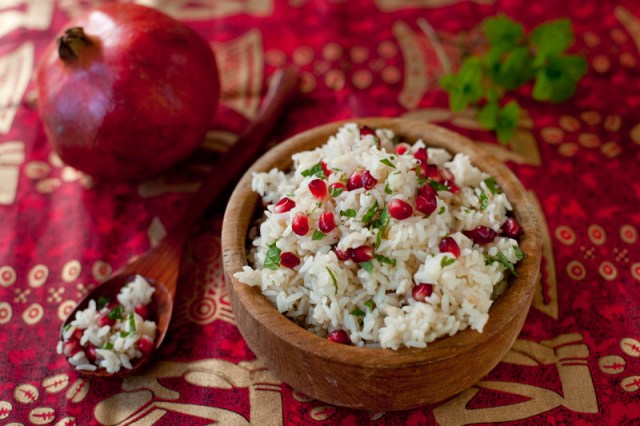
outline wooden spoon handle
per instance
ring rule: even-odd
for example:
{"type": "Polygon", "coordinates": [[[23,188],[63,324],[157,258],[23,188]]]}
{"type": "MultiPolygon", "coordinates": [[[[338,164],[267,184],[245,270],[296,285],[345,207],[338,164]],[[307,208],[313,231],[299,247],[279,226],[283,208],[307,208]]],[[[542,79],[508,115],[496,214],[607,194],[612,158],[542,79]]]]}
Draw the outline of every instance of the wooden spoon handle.
{"type": "Polygon", "coordinates": [[[195,222],[212,202],[219,196],[246,171],[254,160],[269,133],[277,123],[287,105],[297,91],[299,78],[296,71],[288,67],[277,70],[273,75],[269,84],[268,91],[255,119],[250,126],[227,152],[219,157],[213,166],[212,172],[205,179],[198,190],[194,195],[181,220],[169,233],[165,239],[166,243],[181,245],[195,222]]]}

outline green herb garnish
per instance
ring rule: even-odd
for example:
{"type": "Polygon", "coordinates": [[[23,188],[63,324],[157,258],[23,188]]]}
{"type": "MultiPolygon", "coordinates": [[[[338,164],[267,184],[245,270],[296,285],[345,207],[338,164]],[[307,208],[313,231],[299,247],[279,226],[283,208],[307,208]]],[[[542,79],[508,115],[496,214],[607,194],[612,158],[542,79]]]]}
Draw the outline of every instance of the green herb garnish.
{"type": "Polygon", "coordinates": [[[332,270],[328,267],[326,267],[326,269],[330,276],[334,285],[335,289],[335,293],[337,296],[338,291],[338,287],[337,280],[332,270]]]}
{"type": "Polygon", "coordinates": [[[379,210],[378,209],[378,204],[377,200],[375,200],[373,205],[371,205],[365,214],[362,219],[363,224],[367,225],[374,217],[379,210]]]}
{"type": "Polygon", "coordinates": [[[388,182],[386,182],[385,187],[384,189],[385,193],[390,194],[392,194],[392,191],[389,186],[388,182]]]}
{"type": "Polygon", "coordinates": [[[489,201],[487,195],[483,192],[485,191],[481,191],[479,198],[480,200],[480,210],[484,211],[488,205],[489,201]]]}
{"type": "Polygon", "coordinates": [[[104,296],[99,296],[96,305],[97,310],[100,310],[109,303],[109,298],[108,298],[104,296]]]}
{"type": "Polygon", "coordinates": [[[380,162],[386,165],[395,169],[396,168],[394,164],[388,159],[384,159],[380,160],[380,162]]]}
{"type": "Polygon", "coordinates": [[[427,182],[434,190],[439,191],[449,191],[449,187],[446,185],[433,180],[428,180],[427,182]]]}
{"type": "Polygon", "coordinates": [[[385,264],[389,264],[395,267],[396,265],[396,261],[395,259],[391,259],[382,255],[376,254],[374,254],[374,257],[381,263],[385,264]]]}
{"type": "Polygon", "coordinates": [[[129,332],[131,333],[135,333],[136,329],[136,325],[135,318],[133,313],[130,313],[129,316],[129,332]]]}
{"type": "Polygon", "coordinates": [[[516,258],[518,261],[524,259],[525,255],[524,254],[519,247],[520,246],[514,246],[514,249],[516,258]]]}
{"type": "Polygon", "coordinates": [[[373,311],[374,307],[374,304],[373,299],[370,299],[366,302],[364,302],[364,305],[368,307],[370,311],[373,311]]]}
{"type": "Polygon", "coordinates": [[[363,262],[359,263],[360,267],[370,273],[371,273],[373,269],[373,265],[371,261],[365,261],[367,262],[363,262]]]}
{"type": "Polygon", "coordinates": [[[506,257],[502,252],[498,252],[497,258],[495,260],[501,264],[515,275],[517,275],[514,266],[506,257]]]}
{"type": "Polygon", "coordinates": [[[380,230],[378,230],[377,234],[376,232],[376,236],[375,249],[377,250],[379,247],[382,241],[382,231],[380,230]]]}
{"type": "Polygon", "coordinates": [[[309,169],[305,170],[301,172],[301,175],[305,177],[315,176],[322,179],[326,179],[326,176],[324,171],[322,167],[322,163],[320,162],[315,165],[309,169]]]}
{"type": "Polygon", "coordinates": [[[266,254],[265,260],[263,266],[263,267],[267,269],[276,270],[280,265],[280,261],[281,251],[276,245],[277,240],[270,245],[266,254]]]}
{"type": "Polygon", "coordinates": [[[495,180],[492,176],[490,176],[484,180],[484,182],[488,190],[493,194],[499,194],[501,191],[497,184],[495,180]]]}
{"type": "Polygon", "coordinates": [[[106,342],[102,347],[101,349],[112,350],[113,350],[114,346],[115,345],[111,342],[106,342]]]}
{"type": "Polygon", "coordinates": [[[386,227],[389,222],[391,217],[386,206],[385,206],[377,220],[372,223],[371,227],[374,228],[380,229],[381,231],[386,227]]]}
{"type": "Polygon", "coordinates": [[[356,316],[364,316],[365,314],[365,312],[360,309],[356,307],[356,308],[352,310],[350,314],[356,316]]]}
{"type": "Polygon", "coordinates": [[[329,188],[329,194],[334,198],[340,195],[344,190],[343,188],[338,186],[334,186],[329,188]]]}
{"type": "Polygon", "coordinates": [[[344,211],[341,211],[341,216],[350,217],[348,218],[356,217],[357,213],[354,209],[348,209],[344,211]]]}
{"type": "Polygon", "coordinates": [[[448,92],[451,109],[459,112],[470,106],[476,109],[479,123],[488,130],[495,131],[500,142],[507,143],[512,139],[518,124],[520,109],[518,103],[514,100],[502,105],[501,100],[503,96],[529,82],[534,81],[532,97],[539,101],[561,102],[571,97],[576,91],[579,80],[587,73],[587,63],[582,56],[565,53],[574,42],[574,36],[569,19],[559,19],[543,23],[535,28],[529,34],[525,34],[523,25],[505,16],[499,16],[485,19],[482,25],[489,47],[483,55],[468,56],[463,62],[457,74],[447,74],[440,79],[440,84],[448,92]]]}
{"type": "Polygon", "coordinates": [[[454,263],[456,259],[454,258],[450,258],[446,256],[444,256],[441,260],[440,264],[442,268],[443,268],[450,265],[454,263]]]}
{"type": "Polygon", "coordinates": [[[122,320],[124,317],[124,309],[122,306],[118,305],[110,311],[107,315],[108,319],[113,320],[122,320]]]}
{"type": "Polygon", "coordinates": [[[315,241],[320,240],[326,237],[326,234],[318,230],[315,230],[313,236],[312,235],[312,240],[315,241]]]}
{"type": "Polygon", "coordinates": [[[444,214],[446,210],[445,206],[441,206],[439,209],[437,214],[439,215],[444,214]]]}

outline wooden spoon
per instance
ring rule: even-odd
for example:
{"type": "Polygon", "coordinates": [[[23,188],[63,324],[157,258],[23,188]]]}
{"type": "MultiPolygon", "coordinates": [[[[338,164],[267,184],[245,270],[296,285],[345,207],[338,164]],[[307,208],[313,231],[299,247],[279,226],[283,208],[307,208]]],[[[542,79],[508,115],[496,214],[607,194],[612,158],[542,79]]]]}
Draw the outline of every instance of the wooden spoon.
{"type": "MultiPolygon", "coordinates": [[[[133,280],[135,275],[141,275],[156,289],[149,307],[149,318],[157,323],[155,349],[159,348],[166,334],[171,317],[180,268],[180,264],[183,247],[193,225],[213,201],[218,197],[247,170],[259,152],[261,146],[283,112],[285,107],[297,91],[298,77],[292,68],[282,68],[274,74],[269,84],[268,92],[255,120],[230,149],[226,154],[220,156],[214,165],[213,170],[193,196],[184,215],[178,223],[158,245],[125,267],[116,274],[99,285],[80,302],[64,321],[60,337],[61,341],[65,326],[75,318],[76,312],[87,308],[90,300],[97,300],[102,296],[114,302],[121,288],[133,280]]],[[[78,371],[87,376],[104,378],[113,377],[122,377],[132,374],[148,362],[154,350],[132,361],[133,369],[122,368],[116,373],[109,373],[101,367],[95,371],[78,371]]]]}

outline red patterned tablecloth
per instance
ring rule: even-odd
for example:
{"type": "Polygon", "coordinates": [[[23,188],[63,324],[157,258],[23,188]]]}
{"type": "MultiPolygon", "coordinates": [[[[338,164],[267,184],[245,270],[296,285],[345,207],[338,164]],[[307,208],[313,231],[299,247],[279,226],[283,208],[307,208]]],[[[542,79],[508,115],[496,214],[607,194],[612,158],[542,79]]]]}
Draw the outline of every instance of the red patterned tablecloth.
{"type": "Polygon", "coordinates": [[[447,425],[504,422],[519,424],[637,424],[640,420],[640,182],[640,4],[633,0],[615,2],[584,0],[518,2],[513,0],[139,0],[188,23],[212,43],[223,77],[224,97],[206,142],[192,160],[164,175],[139,184],[96,185],[52,155],[33,104],[35,97],[32,75],[45,47],[63,28],[66,21],[100,0],[1,0],[0,15],[0,424],[254,424],[436,424],[447,425]],[[269,76],[282,64],[295,64],[301,75],[300,95],[272,137],[274,143],[299,131],[336,119],[373,115],[400,116],[439,123],[470,136],[508,164],[532,194],[543,218],[544,254],[541,280],[523,331],[505,359],[478,384],[444,403],[403,412],[362,412],[331,406],[296,392],[265,369],[248,348],[236,328],[224,284],[219,237],[223,205],[217,205],[198,226],[187,246],[173,326],[153,365],[140,376],[110,382],[89,381],[74,373],[54,349],[60,324],[78,300],[107,275],[158,242],[173,225],[210,164],[255,115],[269,76]],[[533,102],[525,89],[516,96],[525,111],[512,148],[499,145],[492,134],[481,129],[471,114],[451,114],[445,93],[437,86],[438,77],[459,62],[462,45],[474,37],[483,18],[502,12],[532,27],[545,20],[570,16],[577,36],[574,50],[588,58],[589,70],[573,100],[557,106],[533,102]]]}

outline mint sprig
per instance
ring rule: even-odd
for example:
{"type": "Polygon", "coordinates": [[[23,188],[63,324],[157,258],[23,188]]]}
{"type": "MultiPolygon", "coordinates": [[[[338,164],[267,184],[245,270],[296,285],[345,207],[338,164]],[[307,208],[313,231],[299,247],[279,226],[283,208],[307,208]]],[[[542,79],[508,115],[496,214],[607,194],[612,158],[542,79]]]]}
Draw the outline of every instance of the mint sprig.
{"type": "Polygon", "coordinates": [[[566,18],[549,21],[541,24],[526,35],[523,25],[505,16],[497,16],[483,20],[482,28],[490,48],[482,55],[467,56],[463,61],[457,73],[447,74],[440,79],[440,84],[449,95],[450,108],[454,111],[461,111],[469,107],[476,109],[478,121],[484,127],[495,132],[500,142],[505,144],[513,139],[521,109],[515,99],[503,103],[502,99],[507,93],[533,81],[532,97],[537,101],[563,102],[575,94],[580,79],[587,73],[587,63],[582,56],[565,53],[567,49],[573,45],[574,39],[571,22],[566,18]]]}

